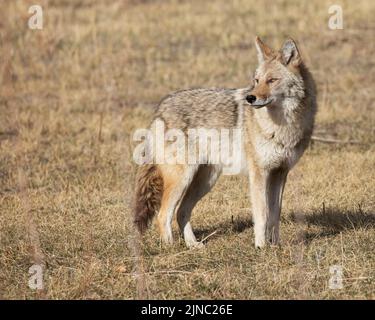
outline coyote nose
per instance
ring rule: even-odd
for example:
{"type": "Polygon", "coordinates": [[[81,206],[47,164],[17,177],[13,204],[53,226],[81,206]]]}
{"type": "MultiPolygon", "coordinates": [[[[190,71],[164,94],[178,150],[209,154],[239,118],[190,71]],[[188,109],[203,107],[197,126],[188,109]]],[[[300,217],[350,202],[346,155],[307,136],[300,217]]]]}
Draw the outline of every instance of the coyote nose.
{"type": "Polygon", "coordinates": [[[255,102],[257,98],[255,97],[257,96],[252,95],[248,95],[247,97],[246,95],[246,100],[251,104],[255,102]]]}

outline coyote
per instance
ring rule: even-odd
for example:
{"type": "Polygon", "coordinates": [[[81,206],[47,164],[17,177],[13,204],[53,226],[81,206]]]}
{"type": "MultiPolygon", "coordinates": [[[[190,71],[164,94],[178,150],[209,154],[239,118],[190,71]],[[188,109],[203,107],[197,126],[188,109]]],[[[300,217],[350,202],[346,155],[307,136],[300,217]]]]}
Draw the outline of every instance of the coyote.
{"type": "MultiPolygon", "coordinates": [[[[158,106],[154,119],[162,120],[167,128],[178,128],[185,132],[190,128],[240,128],[243,133],[242,151],[244,155],[242,169],[249,177],[255,238],[255,246],[259,248],[269,243],[275,245],[279,243],[279,230],[282,196],[288,172],[297,162],[307,147],[312,134],[316,109],[316,87],[311,74],[303,62],[296,44],[292,39],[287,39],[278,52],[273,50],[256,37],[255,44],[257,50],[258,66],[248,87],[239,89],[192,89],[175,92],[163,99],[158,106]]],[[[153,216],[157,213],[157,220],[163,242],[169,244],[173,241],[171,224],[173,216],[177,214],[177,221],[187,247],[202,246],[201,242],[197,241],[190,223],[191,212],[198,201],[209,192],[222,172],[223,166],[219,164],[212,164],[208,158],[206,164],[147,164],[139,166],[136,179],[134,214],[135,223],[142,234],[146,230],[153,216]]]]}

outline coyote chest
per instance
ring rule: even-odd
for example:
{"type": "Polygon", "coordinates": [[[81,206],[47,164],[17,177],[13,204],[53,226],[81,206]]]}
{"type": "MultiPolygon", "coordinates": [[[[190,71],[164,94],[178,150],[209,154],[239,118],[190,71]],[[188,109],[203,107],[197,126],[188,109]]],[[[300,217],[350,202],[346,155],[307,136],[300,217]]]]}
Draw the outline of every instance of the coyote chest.
{"type": "Polygon", "coordinates": [[[297,123],[281,125],[276,125],[272,123],[260,120],[258,128],[260,132],[252,133],[250,131],[250,140],[253,147],[254,156],[259,165],[264,168],[270,169],[282,167],[290,169],[293,167],[302,155],[304,150],[304,129],[297,123]]]}
{"type": "Polygon", "coordinates": [[[250,146],[248,149],[248,156],[253,158],[259,166],[265,169],[273,169],[283,167],[290,170],[296,163],[302,155],[305,149],[308,134],[306,128],[310,127],[307,118],[299,116],[292,112],[284,111],[288,108],[276,108],[272,109],[267,109],[253,110],[245,109],[245,119],[244,123],[247,134],[247,142],[250,146]]]}
{"type": "Polygon", "coordinates": [[[297,142],[295,145],[290,143],[284,143],[274,138],[269,139],[261,136],[256,136],[254,142],[255,156],[257,160],[261,167],[271,169],[275,168],[284,167],[290,169],[294,166],[303,153],[303,149],[297,142]]]}

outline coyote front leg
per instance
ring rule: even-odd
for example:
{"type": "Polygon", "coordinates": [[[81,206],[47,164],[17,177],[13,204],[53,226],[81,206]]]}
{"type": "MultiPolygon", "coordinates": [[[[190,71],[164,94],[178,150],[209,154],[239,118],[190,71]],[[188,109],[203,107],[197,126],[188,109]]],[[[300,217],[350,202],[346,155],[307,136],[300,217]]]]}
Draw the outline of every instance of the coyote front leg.
{"type": "Polygon", "coordinates": [[[283,191],[287,175],[287,170],[279,168],[281,169],[265,170],[251,170],[250,175],[250,189],[254,224],[255,240],[255,246],[260,248],[266,244],[266,240],[275,245],[279,243],[279,225],[283,191]]]}
{"type": "Polygon", "coordinates": [[[280,218],[282,203],[283,192],[288,172],[286,169],[282,168],[272,170],[269,174],[267,184],[267,193],[268,197],[267,201],[270,209],[266,229],[266,237],[272,244],[277,245],[279,242],[279,232],[280,218]]]}

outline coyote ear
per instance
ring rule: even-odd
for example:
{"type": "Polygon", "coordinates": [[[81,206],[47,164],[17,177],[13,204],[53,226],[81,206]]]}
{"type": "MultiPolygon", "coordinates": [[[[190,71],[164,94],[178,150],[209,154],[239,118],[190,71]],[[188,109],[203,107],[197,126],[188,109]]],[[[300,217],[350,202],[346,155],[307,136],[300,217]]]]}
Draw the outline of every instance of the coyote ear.
{"type": "Polygon", "coordinates": [[[294,40],[290,39],[287,39],[284,43],[280,51],[279,56],[279,60],[286,66],[292,63],[292,65],[297,66],[302,62],[299,51],[296,44],[294,40]]]}
{"type": "Polygon", "coordinates": [[[272,57],[273,55],[273,50],[263,43],[257,35],[255,39],[255,44],[257,51],[258,58],[258,62],[261,63],[265,61],[267,59],[272,57]]]}

